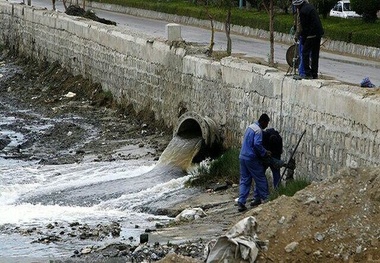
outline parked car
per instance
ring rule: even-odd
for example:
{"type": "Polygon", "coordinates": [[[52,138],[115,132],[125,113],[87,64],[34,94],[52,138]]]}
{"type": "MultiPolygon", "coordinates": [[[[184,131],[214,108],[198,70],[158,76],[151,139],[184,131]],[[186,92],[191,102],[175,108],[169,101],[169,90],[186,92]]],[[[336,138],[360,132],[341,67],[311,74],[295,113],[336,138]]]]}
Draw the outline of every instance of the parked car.
{"type": "Polygon", "coordinates": [[[330,16],[336,17],[347,18],[360,18],[361,16],[351,9],[350,2],[349,0],[345,0],[341,1],[338,1],[335,5],[333,9],[331,9],[330,14],[330,16]]]}

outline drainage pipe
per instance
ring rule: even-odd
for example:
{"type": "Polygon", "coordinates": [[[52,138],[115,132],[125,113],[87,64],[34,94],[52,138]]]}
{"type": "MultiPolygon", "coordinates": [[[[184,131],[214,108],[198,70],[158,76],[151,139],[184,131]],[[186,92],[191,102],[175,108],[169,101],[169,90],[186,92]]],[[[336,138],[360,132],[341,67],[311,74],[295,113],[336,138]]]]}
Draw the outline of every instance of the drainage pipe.
{"type": "Polygon", "coordinates": [[[206,146],[210,148],[216,144],[220,142],[220,138],[217,127],[216,123],[212,119],[207,116],[203,117],[198,114],[194,112],[187,112],[179,117],[178,123],[174,131],[174,136],[180,136],[185,134],[189,134],[202,136],[204,140],[206,146]]]}

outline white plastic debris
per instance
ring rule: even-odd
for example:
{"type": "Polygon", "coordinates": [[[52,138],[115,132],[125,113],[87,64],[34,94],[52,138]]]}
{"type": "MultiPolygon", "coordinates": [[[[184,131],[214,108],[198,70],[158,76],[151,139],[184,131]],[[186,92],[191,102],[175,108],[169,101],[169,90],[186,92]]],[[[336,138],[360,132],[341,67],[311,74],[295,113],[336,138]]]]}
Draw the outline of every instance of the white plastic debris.
{"type": "Polygon", "coordinates": [[[196,220],[207,215],[206,214],[201,208],[190,208],[192,209],[187,209],[183,210],[180,214],[176,216],[175,221],[187,221],[196,220]]]}
{"type": "Polygon", "coordinates": [[[76,93],[70,92],[69,92],[65,95],[64,96],[64,97],[69,98],[71,98],[76,96],[76,93]]]}
{"type": "Polygon", "coordinates": [[[260,249],[267,250],[268,241],[260,241],[256,234],[257,223],[254,217],[250,216],[241,220],[235,225],[225,234],[212,243],[208,244],[205,253],[207,257],[207,263],[219,262],[240,263],[247,262],[252,263],[256,260],[259,250],[260,249]],[[211,244],[215,243],[215,245],[211,244]]]}

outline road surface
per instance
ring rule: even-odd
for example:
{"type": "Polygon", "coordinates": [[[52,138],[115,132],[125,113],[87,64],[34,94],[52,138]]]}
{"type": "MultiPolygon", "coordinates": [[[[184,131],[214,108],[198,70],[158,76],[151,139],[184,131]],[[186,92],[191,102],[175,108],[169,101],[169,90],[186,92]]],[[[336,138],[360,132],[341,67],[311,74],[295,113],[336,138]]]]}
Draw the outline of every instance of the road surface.
{"type": "MultiPolygon", "coordinates": [[[[372,83],[380,88],[380,60],[376,61],[365,58],[360,58],[342,55],[321,51],[319,64],[320,77],[325,78],[334,79],[359,86],[364,77],[369,77],[372,83]]],[[[103,10],[97,9],[93,9],[98,17],[105,18],[116,22],[119,27],[127,27],[134,30],[145,33],[153,37],[166,38],[166,25],[171,21],[156,20],[103,10]]],[[[269,41],[255,38],[232,34],[232,53],[237,54],[243,54],[247,57],[253,57],[268,60],[269,52],[269,41]]],[[[209,29],[183,25],[181,29],[182,37],[186,42],[194,42],[208,45],[211,34],[209,29]]],[[[290,45],[279,43],[275,43],[275,62],[286,65],[286,52],[290,45]]],[[[226,37],[224,32],[216,32],[214,50],[226,50],[226,37]]],[[[38,7],[45,7],[51,10],[52,6],[51,1],[45,0],[32,0],[32,5],[38,7]]],[[[56,7],[59,12],[65,12],[61,1],[56,1],[56,7]]],[[[21,1],[13,1],[17,4],[21,1]]]]}

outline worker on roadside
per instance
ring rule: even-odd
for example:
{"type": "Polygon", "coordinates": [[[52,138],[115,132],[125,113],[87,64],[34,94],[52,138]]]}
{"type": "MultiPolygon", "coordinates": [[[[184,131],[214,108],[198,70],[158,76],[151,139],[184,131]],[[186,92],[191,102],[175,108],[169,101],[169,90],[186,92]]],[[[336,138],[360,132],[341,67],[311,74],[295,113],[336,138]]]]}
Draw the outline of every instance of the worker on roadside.
{"type": "Polygon", "coordinates": [[[253,195],[254,201],[250,202],[252,207],[259,205],[267,201],[269,194],[268,182],[265,173],[264,166],[262,160],[264,157],[271,156],[271,152],[265,149],[262,144],[262,139],[263,129],[267,128],[270,120],[269,116],[264,112],[257,121],[253,123],[247,128],[245,132],[239,157],[240,165],[240,182],[239,187],[238,210],[240,212],[247,210],[246,203],[250,190],[253,178],[255,183],[253,195]]]}
{"type": "Polygon", "coordinates": [[[299,9],[292,5],[293,10],[294,24],[292,30],[293,33],[294,31],[294,40],[297,44],[298,50],[298,59],[299,63],[298,64],[298,74],[299,75],[294,78],[299,78],[301,79],[306,77],[303,60],[302,57],[303,45],[302,36],[300,36],[301,29],[301,25],[299,15],[299,9]]]}
{"type": "Polygon", "coordinates": [[[319,58],[320,46],[321,39],[324,33],[323,27],[318,14],[314,6],[304,0],[293,0],[292,3],[298,10],[299,14],[300,27],[300,40],[303,47],[302,53],[301,55],[304,66],[306,79],[317,79],[318,77],[319,58]]]}

